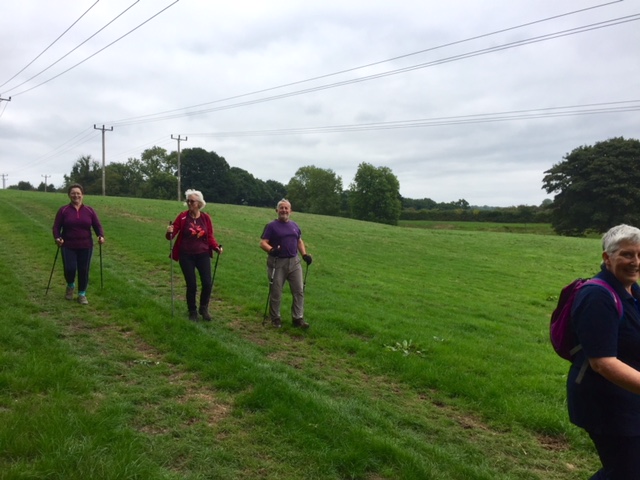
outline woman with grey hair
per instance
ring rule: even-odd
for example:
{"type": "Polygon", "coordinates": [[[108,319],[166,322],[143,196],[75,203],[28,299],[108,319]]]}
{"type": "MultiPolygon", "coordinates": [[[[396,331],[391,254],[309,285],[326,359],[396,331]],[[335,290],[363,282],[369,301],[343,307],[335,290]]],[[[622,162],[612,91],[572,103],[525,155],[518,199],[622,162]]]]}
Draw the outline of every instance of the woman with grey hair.
{"type": "Polygon", "coordinates": [[[200,211],[206,206],[202,193],[196,190],[190,189],[185,192],[188,210],[180,213],[172,224],[167,227],[166,236],[168,240],[176,238],[171,254],[172,259],[178,261],[184,276],[186,284],[186,299],[190,320],[197,321],[199,313],[205,321],[211,321],[211,316],[208,309],[212,290],[211,259],[214,251],[221,255],[223,250],[214,237],[214,230],[210,215],[200,211]],[[196,308],[197,281],[196,276],[196,269],[200,277],[201,289],[198,308],[196,308]]]}
{"type": "Polygon", "coordinates": [[[604,234],[601,272],[595,277],[607,282],[614,289],[615,294],[598,285],[586,285],[579,290],[572,308],[571,325],[581,349],[574,355],[567,380],[568,408],[571,422],[587,431],[594,443],[603,467],[590,479],[630,480],[639,478],[640,465],[640,288],[637,283],[640,276],[640,229],[623,224],[614,227],[604,234]],[[617,302],[621,302],[623,314],[619,316],[617,302]]]}

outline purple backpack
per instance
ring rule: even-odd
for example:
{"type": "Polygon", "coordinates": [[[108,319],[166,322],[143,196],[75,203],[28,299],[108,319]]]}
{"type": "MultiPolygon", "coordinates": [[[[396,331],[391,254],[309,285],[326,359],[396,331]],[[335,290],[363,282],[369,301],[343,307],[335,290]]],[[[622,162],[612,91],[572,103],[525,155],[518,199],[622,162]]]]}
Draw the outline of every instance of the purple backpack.
{"type": "Polygon", "coordinates": [[[623,313],[623,307],[620,298],[613,288],[605,281],[597,278],[589,279],[578,278],[563,288],[560,294],[557,306],[551,315],[550,330],[550,338],[554,349],[559,356],[567,360],[571,361],[572,356],[581,349],[581,345],[576,344],[570,325],[572,305],[580,288],[586,285],[597,285],[603,287],[611,293],[616,306],[619,318],[622,319],[623,313]]]}

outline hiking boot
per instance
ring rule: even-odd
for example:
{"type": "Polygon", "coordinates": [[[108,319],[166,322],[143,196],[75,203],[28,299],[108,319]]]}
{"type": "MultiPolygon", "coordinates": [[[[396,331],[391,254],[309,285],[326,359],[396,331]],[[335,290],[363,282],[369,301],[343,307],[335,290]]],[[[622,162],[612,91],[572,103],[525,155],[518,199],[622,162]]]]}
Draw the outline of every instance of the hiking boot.
{"type": "Polygon", "coordinates": [[[201,314],[204,321],[211,321],[212,319],[207,306],[202,306],[199,309],[200,316],[201,314]]]}
{"type": "Polygon", "coordinates": [[[282,323],[280,318],[273,318],[272,320],[271,318],[271,323],[274,328],[280,328],[282,327],[282,323]]]}
{"type": "Polygon", "coordinates": [[[68,300],[73,300],[74,292],[74,287],[68,287],[66,288],[65,299],[68,300]]]}
{"type": "Polygon", "coordinates": [[[88,301],[85,295],[79,295],[78,298],[78,303],[82,305],[88,305],[89,302],[88,301]]]}
{"type": "Polygon", "coordinates": [[[189,311],[189,320],[192,321],[197,322],[199,318],[198,316],[198,312],[195,310],[191,310],[193,311],[189,311]]]}
{"type": "Polygon", "coordinates": [[[293,326],[297,328],[306,329],[308,329],[310,325],[304,321],[304,319],[300,318],[302,319],[293,319],[293,326]]]}

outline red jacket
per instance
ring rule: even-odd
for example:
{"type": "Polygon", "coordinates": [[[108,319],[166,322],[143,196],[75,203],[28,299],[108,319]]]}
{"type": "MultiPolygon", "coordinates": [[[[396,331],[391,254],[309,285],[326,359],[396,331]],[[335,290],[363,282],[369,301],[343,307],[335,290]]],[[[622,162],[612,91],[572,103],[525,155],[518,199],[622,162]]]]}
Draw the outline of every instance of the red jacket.
{"type": "MultiPolygon", "coordinates": [[[[186,222],[188,211],[184,211],[179,214],[173,223],[173,233],[166,232],[166,238],[170,240],[173,238],[177,237],[171,252],[171,258],[177,262],[179,259],[179,255],[182,238],[180,234],[186,222]]],[[[210,256],[213,256],[213,251],[219,251],[220,247],[214,236],[214,231],[211,218],[207,213],[201,212],[201,215],[205,223],[207,232],[207,238],[210,256]]]]}

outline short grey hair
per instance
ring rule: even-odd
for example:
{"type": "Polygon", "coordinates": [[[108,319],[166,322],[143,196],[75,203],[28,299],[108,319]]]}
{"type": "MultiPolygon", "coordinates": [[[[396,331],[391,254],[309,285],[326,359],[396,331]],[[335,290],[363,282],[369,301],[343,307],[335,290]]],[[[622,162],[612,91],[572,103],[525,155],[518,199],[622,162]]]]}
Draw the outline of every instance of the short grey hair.
{"type": "Polygon", "coordinates": [[[625,224],[621,224],[611,228],[603,235],[602,240],[603,251],[611,255],[618,251],[622,243],[630,243],[636,245],[640,245],[640,229],[625,224]]]}
{"type": "Polygon", "coordinates": [[[200,209],[203,209],[206,205],[203,195],[200,191],[193,189],[189,189],[185,191],[185,199],[189,199],[190,196],[193,196],[198,201],[200,205],[200,209]]]}
{"type": "Polygon", "coordinates": [[[291,204],[287,199],[283,198],[278,202],[276,206],[276,210],[278,209],[281,204],[288,204],[291,208],[291,204]]]}

